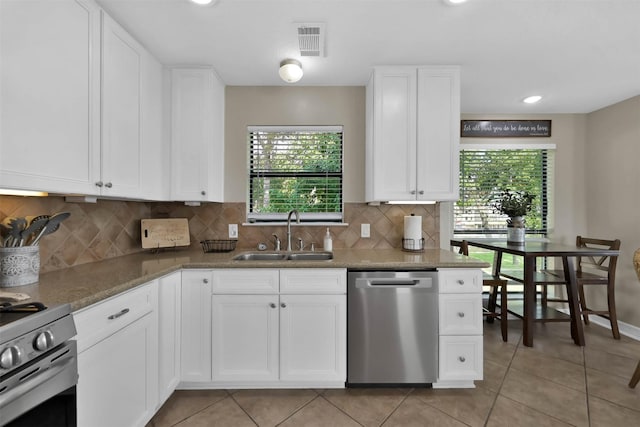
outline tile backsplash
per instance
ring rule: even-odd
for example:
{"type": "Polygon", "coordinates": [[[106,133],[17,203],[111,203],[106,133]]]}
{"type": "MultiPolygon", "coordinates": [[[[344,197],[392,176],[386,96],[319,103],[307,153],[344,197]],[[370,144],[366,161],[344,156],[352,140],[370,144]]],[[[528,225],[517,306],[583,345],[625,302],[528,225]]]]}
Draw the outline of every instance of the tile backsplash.
{"type": "MultiPolygon", "coordinates": [[[[255,249],[260,242],[267,243],[269,249],[273,247],[272,234],[277,234],[284,243],[286,236],[285,226],[242,226],[246,216],[244,203],[208,203],[198,207],[192,207],[176,202],[144,202],[99,200],[96,204],[68,203],[61,197],[32,198],[28,197],[0,196],[0,221],[9,216],[23,216],[45,214],[67,211],[72,214],[56,232],[41,239],[41,271],[45,272],[142,251],[140,240],[140,220],[144,218],[188,218],[192,247],[199,247],[202,239],[227,239],[229,223],[239,224],[238,249],[255,249]]],[[[423,217],[423,235],[427,249],[439,247],[439,224],[438,205],[388,205],[372,206],[362,203],[345,203],[345,225],[330,226],[334,248],[401,248],[402,242],[404,216],[412,213],[423,217]],[[371,225],[371,238],[360,238],[360,226],[363,222],[371,225]]],[[[303,238],[307,249],[313,241],[317,249],[321,249],[326,226],[294,226],[291,231],[294,239],[303,238]]]]}

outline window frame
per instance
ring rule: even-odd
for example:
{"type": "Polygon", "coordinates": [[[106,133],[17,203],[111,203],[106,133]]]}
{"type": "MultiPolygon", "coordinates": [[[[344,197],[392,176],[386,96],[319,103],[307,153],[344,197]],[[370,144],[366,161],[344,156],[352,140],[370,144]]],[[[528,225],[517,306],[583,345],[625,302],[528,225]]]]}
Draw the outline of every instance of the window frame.
{"type": "MultiPolygon", "coordinates": [[[[546,189],[544,196],[547,199],[542,201],[543,205],[543,230],[533,230],[529,229],[526,231],[527,235],[536,235],[544,239],[553,228],[553,192],[555,177],[555,159],[556,145],[547,143],[534,143],[530,144],[524,143],[502,143],[498,144],[476,143],[460,143],[460,156],[462,156],[462,151],[468,150],[546,150],[547,154],[546,175],[542,177],[543,181],[543,185],[546,189]]],[[[488,229],[464,230],[456,229],[456,202],[453,202],[452,211],[452,235],[456,237],[502,237],[506,235],[506,226],[502,229],[488,229]]],[[[460,192],[462,193],[463,180],[460,178],[460,192]]]]}
{"type": "MultiPolygon", "coordinates": [[[[340,172],[308,172],[299,174],[308,178],[317,177],[338,177],[340,182],[340,212],[299,212],[301,222],[309,225],[318,224],[316,225],[343,223],[344,219],[344,156],[345,134],[343,125],[311,125],[301,126],[293,125],[289,126],[279,125],[249,125],[247,129],[247,176],[246,213],[247,222],[253,224],[263,224],[268,225],[282,223],[287,221],[288,212],[257,213],[252,211],[253,207],[253,191],[252,180],[257,177],[252,167],[253,153],[252,132],[288,132],[292,133],[299,132],[336,133],[341,134],[340,161],[340,172]]],[[[281,176],[296,176],[297,174],[285,171],[281,176]]]]}

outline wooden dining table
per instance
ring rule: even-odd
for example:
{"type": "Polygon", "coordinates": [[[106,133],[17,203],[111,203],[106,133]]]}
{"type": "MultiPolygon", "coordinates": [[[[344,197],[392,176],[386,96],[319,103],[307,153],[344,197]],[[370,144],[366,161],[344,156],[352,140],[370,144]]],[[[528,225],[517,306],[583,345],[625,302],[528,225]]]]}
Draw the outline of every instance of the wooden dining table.
{"type": "MultiPolygon", "coordinates": [[[[582,256],[611,256],[619,255],[619,251],[607,249],[586,248],[550,241],[527,240],[522,244],[508,243],[505,238],[472,238],[467,240],[468,245],[493,251],[497,254],[496,259],[500,260],[503,254],[509,254],[523,257],[523,273],[522,280],[524,292],[523,333],[523,342],[525,346],[533,347],[533,324],[535,320],[536,304],[536,284],[535,280],[536,268],[536,259],[542,257],[558,257],[562,259],[563,268],[567,285],[567,296],[570,311],[571,335],[576,345],[585,346],[584,334],[580,317],[575,266],[574,258],[582,256]]],[[[495,262],[493,274],[500,275],[500,262],[495,262]]]]}

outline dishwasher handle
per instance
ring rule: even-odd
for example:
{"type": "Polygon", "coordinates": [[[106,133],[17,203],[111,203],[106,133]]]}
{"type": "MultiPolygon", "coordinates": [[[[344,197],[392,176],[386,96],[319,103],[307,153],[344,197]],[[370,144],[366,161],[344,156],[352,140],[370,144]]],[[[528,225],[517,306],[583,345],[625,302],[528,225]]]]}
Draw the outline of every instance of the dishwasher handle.
{"type": "Polygon", "coordinates": [[[433,288],[434,286],[433,279],[429,277],[415,278],[408,278],[404,277],[392,278],[388,277],[384,278],[379,278],[370,277],[366,278],[355,278],[355,288],[433,288]]]}

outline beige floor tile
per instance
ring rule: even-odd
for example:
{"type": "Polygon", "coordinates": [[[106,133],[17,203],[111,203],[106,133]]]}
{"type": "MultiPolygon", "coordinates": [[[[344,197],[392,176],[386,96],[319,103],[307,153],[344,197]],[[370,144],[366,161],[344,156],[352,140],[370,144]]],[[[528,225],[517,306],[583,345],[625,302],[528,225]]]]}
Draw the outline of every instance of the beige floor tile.
{"type": "Polygon", "coordinates": [[[411,391],[411,389],[391,388],[379,388],[369,389],[351,388],[353,389],[329,390],[325,391],[323,395],[326,399],[360,423],[365,426],[379,426],[400,404],[411,391]]]}
{"type": "Polygon", "coordinates": [[[359,424],[326,400],[325,398],[318,396],[313,400],[292,416],[279,425],[285,427],[295,427],[299,426],[312,427],[325,427],[329,426],[344,427],[357,427],[359,424]]]}
{"type": "Polygon", "coordinates": [[[508,372],[500,394],[546,414],[577,426],[588,426],[588,415],[586,394],[573,389],[513,368],[508,372]]]}
{"type": "Polygon", "coordinates": [[[227,397],[228,393],[224,390],[179,390],[174,392],[155,415],[149,425],[155,427],[159,427],[172,426],[211,405],[227,397]]]}
{"type": "Polygon", "coordinates": [[[586,349],[599,350],[618,355],[632,358],[636,358],[640,357],[640,342],[622,335],[620,340],[613,339],[610,331],[601,327],[596,326],[592,328],[590,324],[589,329],[593,329],[600,333],[595,333],[585,334],[586,349]]]}
{"type": "Polygon", "coordinates": [[[485,422],[497,396],[497,393],[485,388],[478,388],[474,389],[425,389],[415,390],[412,395],[456,419],[461,421],[470,426],[483,426],[485,422]]]}
{"type": "Polygon", "coordinates": [[[383,425],[385,427],[427,427],[431,426],[444,427],[464,427],[465,424],[453,418],[421,400],[416,397],[409,396],[387,420],[383,425]]]}
{"type": "Polygon", "coordinates": [[[511,367],[552,381],[575,389],[586,393],[586,386],[584,365],[552,357],[528,347],[521,346],[517,350],[511,365],[511,367]]]}
{"type": "Polygon", "coordinates": [[[594,397],[590,397],[589,400],[591,426],[604,427],[635,426],[640,425],[640,407],[638,407],[634,410],[622,407],[601,399],[594,397]]]}
{"type": "Polygon", "coordinates": [[[255,427],[256,425],[251,419],[236,403],[231,397],[227,397],[190,417],[175,426],[178,427],[226,427],[230,426],[237,427],[255,427]]]}
{"type": "Polygon", "coordinates": [[[290,416],[296,411],[315,398],[319,394],[312,390],[280,389],[279,390],[267,389],[260,389],[256,390],[244,390],[238,391],[231,396],[241,408],[250,415],[255,422],[261,426],[274,426],[281,422],[290,416]]]}
{"type": "Polygon", "coordinates": [[[623,377],[630,378],[637,364],[640,352],[637,357],[631,358],[608,352],[595,349],[585,348],[585,367],[601,371],[606,373],[623,377]]]}
{"type": "Polygon", "coordinates": [[[509,366],[517,347],[517,343],[507,342],[503,342],[501,338],[485,336],[483,343],[484,347],[484,358],[504,366],[509,366]]]}
{"type": "Polygon", "coordinates": [[[571,425],[533,409],[527,406],[502,396],[498,396],[486,426],[489,427],[566,427],[571,425]]]}
{"type": "Polygon", "coordinates": [[[587,388],[589,396],[594,396],[630,409],[637,410],[640,406],[640,388],[631,389],[627,386],[632,373],[627,377],[621,377],[609,374],[593,369],[587,368],[587,388]]]}
{"type": "Polygon", "coordinates": [[[485,358],[483,365],[483,380],[479,381],[475,381],[476,386],[483,387],[495,392],[499,391],[502,384],[508,368],[508,366],[497,363],[494,362],[485,358]]]}
{"type": "Polygon", "coordinates": [[[570,335],[569,324],[565,322],[555,324],[551,323],[543,324],[539,323],[535,325],[534,336],[534,343],[532,349],[548,356],[568,361],[573,363],[584,364],[583,348],[576,345],[570,335]],[[564,325],[567,333],[557,334],[557,325],[564,325]]]}

